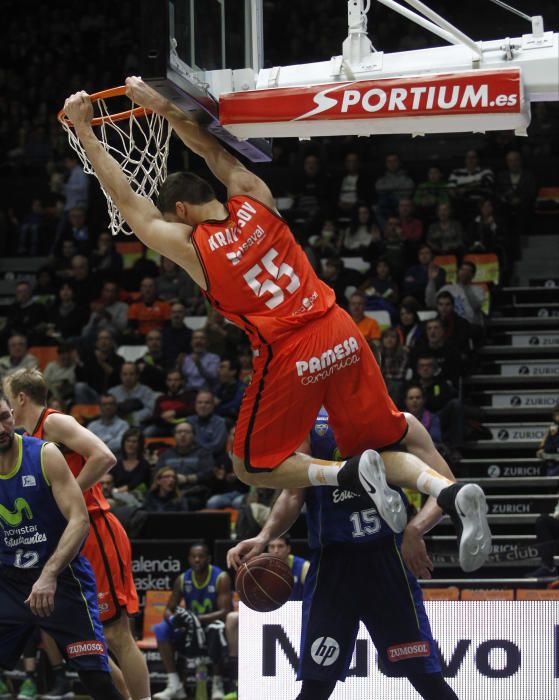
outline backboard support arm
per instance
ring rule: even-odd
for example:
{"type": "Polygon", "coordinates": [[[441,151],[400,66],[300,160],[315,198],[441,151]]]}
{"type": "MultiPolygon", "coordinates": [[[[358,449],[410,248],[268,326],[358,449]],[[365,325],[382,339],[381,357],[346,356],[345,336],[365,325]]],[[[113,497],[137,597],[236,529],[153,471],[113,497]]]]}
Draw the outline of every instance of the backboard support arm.
{"type": "Polygon", "coordinates": [[[452,34],[443,29],[438,25],[423,17],[415,13],[411,10],[401,5],[393,0],[378,0],[378,2],[405,17],[451,44],[459,45],[463,42],[452,34]]]}
{"type": "Polygon", "coordinates": [[[489,0],[494,4],[522,18],[531,23],[532,27],[532,34],[535,36],[541,36],[544,32],[544,26],[543,17],[539,15],[534,16],[530,16],[523,12],[509,5],[501,0],[489,0]]]}
{"type": "MultiPolygon", "coordinates": [[[[420,26],[450,43],[468,47],[474,55],[474,61],[478,62],[482,60],[482,48],[467,35],[419,0],[402,0],[413,8],[413,10],[404,7],[393,0],[378,0],[378,2],[390,8],[420,26]]],[[[364,24],[364,31],[366,37],[367,26],[366,13],[370,6],[370,0],[366,0],[368,5],[364,6],[364,0],[348,0],[348,18],[359,13],[365,17],[364,24]]],[[[352,26],[350,20],[348,40],[352,37],[352,26]]]]}

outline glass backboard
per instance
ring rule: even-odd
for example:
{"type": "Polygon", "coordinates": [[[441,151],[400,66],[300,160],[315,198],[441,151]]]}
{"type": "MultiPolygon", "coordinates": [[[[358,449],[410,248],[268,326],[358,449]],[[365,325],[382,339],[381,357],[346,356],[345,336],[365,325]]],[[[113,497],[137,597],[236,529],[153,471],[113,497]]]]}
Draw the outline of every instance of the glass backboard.
{"type": "Polygon", "coordinates": [[[175,40],[176,54],[188,65],[196,71],[204,71],[226,69],[252,68],[256,73],[262,66],[262,0],[168,0],[169,24],[169,37],[171,42],[175,40]]]}
{"type": "Polygon", "coordinates": [[[259,139],[241,141],[220,126],[217,102],[217,97],[221,92],[234,91],[235,79],[252,86],[263,63],[262,0],[141,0],[142,24],[141,49],[141,76],[153,87],[185,111],[189,111],[213,133],[252,161],[270,160],[271,149],[269,142],[259,139]]]}

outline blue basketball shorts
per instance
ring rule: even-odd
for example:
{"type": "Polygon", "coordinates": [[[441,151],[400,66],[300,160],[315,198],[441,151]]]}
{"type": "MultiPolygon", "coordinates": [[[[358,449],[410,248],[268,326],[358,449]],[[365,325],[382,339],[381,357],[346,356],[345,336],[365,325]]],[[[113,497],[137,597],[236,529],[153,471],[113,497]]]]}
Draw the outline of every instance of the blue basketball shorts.
{"type": "Polygon", "coordinates": [[[363,544],[334,544],[314,552],[305,585],[298,680],[345,681],[350,665],[360,624],[364,623],[378,652],[380,669],[388,676],[401,677],[417,673],[436,673],[442,670],[424,606],[421,590],[414,576],[405,568],[396,538],[389,536],[363,544]]]}
{"type": "Polygon", "coordinates": [[[58,576],[54,604],[54,611],[49,617],[39,617],[33,614],[25,601],[30,594],[33,585],[39,576],[40,570],[0,566],[0,666],[10,669],[16,665],[28,640],[38,627],[43,629],[53,637],[69,665],[77,671],[86,670],[109,671],[104,634],[99,618],[95,580],[89,562],[81,554],[58,576]]]}

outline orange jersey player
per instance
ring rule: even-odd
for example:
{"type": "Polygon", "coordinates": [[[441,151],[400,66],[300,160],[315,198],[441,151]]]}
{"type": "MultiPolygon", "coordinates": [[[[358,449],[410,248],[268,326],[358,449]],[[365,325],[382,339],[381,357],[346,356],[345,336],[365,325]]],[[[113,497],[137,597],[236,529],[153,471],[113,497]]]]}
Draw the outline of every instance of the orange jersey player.
{"type": "Polygon", "coordinates": [[[490,541],[484,492],[476,485],[455,485],[451,472],[420,423],[397,409],[387,393],[383,378],[368,344],[351,318],[335,302],[332,290],[320,281],[277,209],[268,186],[233,157],[208,131],[137,77],[127,78],[127,94],[134,102],[164,116],[187,148],[204,158],[208,167],[227,189],[227,202],[219,202],[209,182],[187,172],[169,174],[159,192],[158,209],[148,198],[134,192],[118,164],[104,148],[92,128],[93,108],[87,92],[78,92],[67,99],[63,109],[100,181],[139,240],[184,268],[219,312],[248,332],[255,356],[253,379],[244,396],[235,433],[233,464],[237,476],[246,483],[271,488],[299,488],[314,485],[336,486],[368,495],[381,515],[396,532],[404,529],[407,519],[401,497],[386,484],[386,475],[394,485],[417,489],[433,497],[428,513],[435,521],[444,509],[459,520],[461,564],[469,571],[479,567],[489,555],[490,541]],[[327,408],[341,454],[355,456],[340,464],[294,453],[310,430],[322,404],[327,408]],[[377,454],[376,450],[401,444],[405,447],[377,454]],[[417,457],[429,460],[435,471],[417,457]]]}
{"type": "Polygon", "coordinates": [[[99,480],[116,462],[114,455],[101,440],[71,417],[53,409],[46,408],[47,388],[42,375],[38,370],[21,369],[11,374],[4,380],[5,390],[12,407],[16,424],[24,427],[29,435],[55,443],[59,446],[71,470],[83,492],[90,519],[90,530],[81,550],[92,566],[96,581],[100,619],[105,627],[105,634],[109,647],[118,659],[123,659],[122,670],[129,690],[135,699],[149,698],[149,678],[144,660],[130,632],[129,616],[139,613],[138,598],[132,574],[132,561],[130,541],[121,523],[109,510],[110,506],[102,494],[99,480]]]}
{"type": "Polygon", "coordinates": [[[246,330],[255,351],[254,366],[255,374],[241,408],[235,435],[235,455],[243,456],[246,470],[269,468],[280,463],[300,445],[314,409],[323,404],[333,406],[336,432],[344,455],[362,452],[372,445],[379,448],[400,442],[408,429],[404,414],[397,410],[387,393],[376,361],[350,317],[336,304],[333,290],[318,278],[284,220],[273,210],[253,197],[237,194],[225,204],[228,216],[221,221],[204,221],[194,228],[191,239],[205,274],[207,298],[224,316],[246,330]],[[361,409],[348,420],[348,401],[353,399],[361,409]]]}

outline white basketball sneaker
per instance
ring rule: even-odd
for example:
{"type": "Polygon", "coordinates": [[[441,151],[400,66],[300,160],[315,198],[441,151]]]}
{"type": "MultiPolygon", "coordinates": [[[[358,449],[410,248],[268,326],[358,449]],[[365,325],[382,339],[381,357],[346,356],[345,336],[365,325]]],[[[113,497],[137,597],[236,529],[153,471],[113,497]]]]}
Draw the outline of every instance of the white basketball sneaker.
{"type": "Polygon", "coordinates": [[[214,675],[212,679],[212,689],[211,700],[223,700],[224,696],[224,691],[223,680],[221,676],[214,675]]]}
{"type": "Polygon", "coordinates": [[[187,695],[182,685],[175,685],[169,683],[166,688],[162,691],[158,693],[153,696],[154,700],[186,700],[187,695]]]}
{"type": "Polygon", "coordinates": [[[475,571],[485,563],[491,551],[491,534],[487,517],[488,509],[484,492],[477,484],[470,483],[468,484],[454,484],[442,490],[437,499],[438,504],[451,518],[456,528],[459,542],[459,559],[461,568],[466,572],[475,571]]]}
{"type": "Polygon", "coordinates": [[[399,493],[393,489],[387,484],[384,464],[380,454],[373,450],[367,450],[359,456],[350,458],[344,465],[340,471],[338,482],[342,488],[361,494],[366,494],[373,502],[379,514],[391,529],[396,533],[402,532],[407,524],[407,512],[406,507],[399,493]]]}

